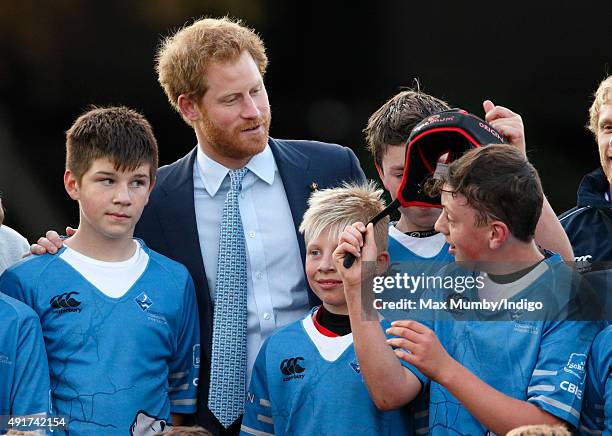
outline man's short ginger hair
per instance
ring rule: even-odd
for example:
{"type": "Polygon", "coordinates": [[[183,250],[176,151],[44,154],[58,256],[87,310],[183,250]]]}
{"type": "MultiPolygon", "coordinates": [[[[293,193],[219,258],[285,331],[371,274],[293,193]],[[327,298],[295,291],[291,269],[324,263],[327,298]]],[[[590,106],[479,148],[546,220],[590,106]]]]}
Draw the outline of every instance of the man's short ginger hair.
{"type": "Polygon", "coordinates": [[[178,99],[181,94],[194,99],[202,98],[208,88],[206,81],[206,72],[212,62],[222,63],[236,61],[244,51],[249,52],[263,77],[265,73],[268,61],[262,39],[258,36],[254,30],[244,26],[241,21],[226,17],[217,19],[213,18],[206,18],[200,19],[185,27],[163,40],[157,52],[156,59],[156,69],[158,76],[158,80],[165,92],[171,105],[180,113],[178,105],[178,99]]]}
{"type": "Polygon", "coordinates": [[[472,149],[449,165],[448,172],[436,180],[430,179],[427,188],[428,194],[434,196],[439,195],[445,186],[453,195],[460,194],[466,198],[467,204],[476,211],[475,226],[482,226],[493,220],[505,222],[513,236],[526,243],[534,239],[536,226],[541,214],[544,197],[540,179],[536,169],[517,148],[504,144],[492,144],[484,147],[472,149]]]}
{"type": "Polygon", "coordinates": [[[123,106],[113,107],[93,107],[80,115],[66,133],[66,169],[71,171],[79,183],[96,159],[106,158],[114,164],[116,170],[127,171],[133,170],[144,164],[150,164],[149,172],[150,180],[154,182],[158,165],[158,146],[151,126],[144,116],[136,111],[123,106]]]}
{"type": "Polygon", "coordinates": [[[431,114],[450,109],[449,105],[444,101],[417,90],[408,89],[400,92],[391,98],[370,116],[367,126],[363,131],[366,137],[367,147],[378,166],[382,165],[382,160],[390,145],[405,144],[412,130],[418,123],[431,114]]]}
{"type": "Polygon", "coordinates": [[[600,116],[601,107],[606,104],[612,104],[612,75],[609,76],[601,81],[597,89],[594,94],[594,100],[589,110],[589,114],[590,116],[588,128],[596,137],[597,136],[598,130],[599,114],[600,116]]]}
{"type": "MultiPolygon", "coordinates": [[[[313,193],[309,199],[308,206],[299,229],[303,233],[307,244],[324,232],[328,231],[328,237],[336,241],[347,226],[359,221],[366,223],[385,208],[385,204],[382,198],[383,190],[378,188],[375,182],[370,182],[362,185],[346,183],[339,187],[320,190],[313,193]]],[[[388,226],[389,218],[387,217],[378,222],[374,227],[374,234],[377,247],[379,252],[386,251],[388,238],[388,226]]]]}

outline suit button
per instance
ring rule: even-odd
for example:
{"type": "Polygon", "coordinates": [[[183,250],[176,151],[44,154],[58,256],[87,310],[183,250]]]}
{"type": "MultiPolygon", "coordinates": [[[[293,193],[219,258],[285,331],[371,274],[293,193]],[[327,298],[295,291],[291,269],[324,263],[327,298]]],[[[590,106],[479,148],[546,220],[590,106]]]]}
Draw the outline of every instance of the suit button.
{"type": "Polygon", "coordinates": [[[267,313],[267,312],[263,314],[263,318],[266,320],[269,320],[271,317],[270,313],[267,313]]]}
{"type": "Polygon", "coordinates": [[[258,279],[262,279],[263,278],[263,274],[261,272],[257,272],[256,274],[256,278],[258,279]]]}

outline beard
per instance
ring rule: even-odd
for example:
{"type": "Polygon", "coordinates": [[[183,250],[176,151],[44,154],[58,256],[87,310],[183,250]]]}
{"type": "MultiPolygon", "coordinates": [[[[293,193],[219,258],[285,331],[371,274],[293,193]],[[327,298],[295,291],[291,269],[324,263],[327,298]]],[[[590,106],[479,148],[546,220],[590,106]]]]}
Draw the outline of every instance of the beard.
{"type": "Polygon", "coordinates": [[[203,122],[203,131],[206,142],[216,154],[233,159],[240,160],[249,158],[263,151],[268,141],[271,118],[271,113],[269,111],[257,118],[243,123],[230,131],[222,129],[212,121],[204,113],[203,122]],[[256,127],[261,126],[261,133],[246,136],[243,132],[244,130],[256,127]]]}

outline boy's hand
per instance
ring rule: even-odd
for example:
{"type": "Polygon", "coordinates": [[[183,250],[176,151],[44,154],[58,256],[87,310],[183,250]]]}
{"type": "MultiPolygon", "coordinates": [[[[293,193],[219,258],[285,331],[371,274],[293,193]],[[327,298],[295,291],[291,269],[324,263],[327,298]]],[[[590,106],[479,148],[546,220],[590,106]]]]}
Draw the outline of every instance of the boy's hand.
{"type": "MultiPolygon", "coordinates": [[[[32,244],[30,247],[30,253],[40,255],[47,253],[54,254],[63,246],[63,241],[57,232],[51,230],[46,232],[46,236],[38,239],[36,244],[32,244]]],[[[77,230],[67,226],[66,231],[67,236],[70,237],[76,234],[77,230]]]]}
{"type": "Polygon", "coordinates": [[[507,139],[510,144],[518,148],[526,156],[526,144],[525,140],[524,127],[521,116],[502,106],[495,106],[493,102],[489,100],[485,100],[483,103],[483,107],[485,112],[485,120],[507,139]]]}
{"type": "Polygon", "coordinates": [[[358,222],[346,227],[339,237],[338,245],[333,254],[334,262],[346,288],[353,286],[359,286],[362,281],[362,262],[366,260],[368,267],[368,276],[374,274],[377,260],[377,248],[375,243],[373,226],[370,222],[366,227],[362,222],[358,222]],[[356,259],[351,268],[346,269],[343,264],[344,258],[347,253],[353,254],[356,259]]]}
{"type": "Polygon", "coordinates": [[[385,333],[398,337],[387,340],[388,344],[399,349],[394,350],[396,355],[401,359],[413,365],[426,376],[440,384],[445,385],[445,379],[454,373],[454,367],[457,363],[446,351],[433,331],[424,325],[415,321],[402,320],[398,321],[394,321],[385,333]],[[410,353],[405,352],[402,349],[410,351],[410,353]]]}

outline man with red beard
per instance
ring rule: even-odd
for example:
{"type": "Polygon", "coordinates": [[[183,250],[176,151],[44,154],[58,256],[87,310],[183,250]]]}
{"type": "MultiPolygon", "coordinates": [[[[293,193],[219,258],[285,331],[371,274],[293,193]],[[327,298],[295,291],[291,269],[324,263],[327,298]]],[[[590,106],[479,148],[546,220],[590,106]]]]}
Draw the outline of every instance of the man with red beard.
{"type": "MultiPolygon", "coordinates": [[[[195,281],[200,312],[202,338],[198,409],[198,422],[215,433],[234,434],[240,429],[240,417],[226,416],[232,399],[223,397],[217,413],[213,401],[213,389],[223,382],[215,378],[214,369],[223,359],[215,353],[236,353],[235,344],[217,348],[213,337],[222,328],[224,333],[241,327],[237,319],[231,326],[215,323],[219,310],[215,296],[222,271],[219,243],[224,203],[230,192],[230,171],[246,168],[239,200],[247,263],[246,289],[238,289],[246,295],[246,326],[246,366],[237,370],[247,374],[239,383],[248,383],[254,360],[262,343],[274,330],[303,316],[317,300],[307,284],[303,268],[304,241],[297,229],[306,208],[306,202],[313,187],[335,186],[344,180],[364,181],[365,177],[356,157],[350,149],[320,142],[279,140],[268,137],[271,116],[267,93],[263,80],[268,60],[263,43],[256,33],[237,22],[225,18],[199,20],[165,40],[157,53],[158,78],[171,104],[194,130],[199,145],[185,157],[159,170],[157,186],[137,228],[137,233],[153,248],[187,265],[195,281]]],[[[246,384],[234,390],[240,394],[242,412],[246,384]]]]}
{"type": "MultiPolygon", "coordinates": [[[[250,372],[262,342],[276,329],[302,317],[319,301],[308,287],[303,269],[305,248],[303,237],[298,230],[311,190],[339,185],[343,181],[365,182],[365,176],[354,153],[346,147],[311,141],[280,140],[269,137],[270,107],[263,79],[268,61],[263,43],[254,31],[233,20],[208,18],[197,21],[164,40],[156,55],[158,78],[172,106],[194,130],[198,145],[182,159],[159,169],[155,186],[135,232],[149,247],[187,266],[195,282],[200,317],[201,347],[193,350],[193,364],[200,367],[198,410],[198,423],[216,434],[238,434],[250,372]],[[227,244],[242,247],[242,257],[226,261],[227,246],[222,244],[230,228],[235,239],[227,244]],[[225,215],[231,201],[239,205],[239,218],[234,227],[226,226],[225,215]],[[245,279],[232,287],[232,298],[217,298],[232,280],[242,275],[245,279]],[[242,342],[232,333],[242,329],[242,342]],[[239,364],[227,368],[228,360],[239,364]],[[221,317],[232,322],[220,323],[221,317]]],[[[61,243],[56,235],[48,235],[52,243],[40,241],[52,253],[61,243]]],[[[187,389],[179,384],[168,389],[187,389]]]]}

